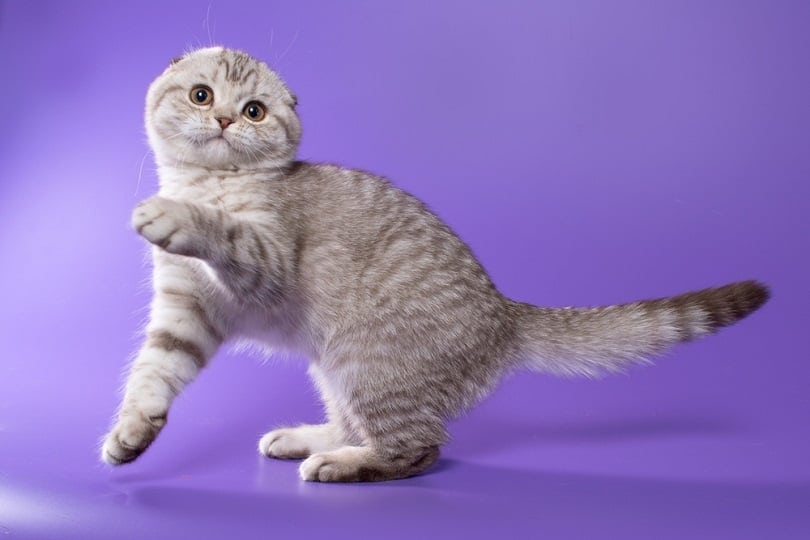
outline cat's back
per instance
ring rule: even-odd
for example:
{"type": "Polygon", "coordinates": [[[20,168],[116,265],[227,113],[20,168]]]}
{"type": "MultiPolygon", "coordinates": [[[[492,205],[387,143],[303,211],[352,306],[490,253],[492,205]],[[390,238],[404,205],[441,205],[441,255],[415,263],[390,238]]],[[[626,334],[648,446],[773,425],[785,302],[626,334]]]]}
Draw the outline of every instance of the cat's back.
{"type": "Polygon", "coordinates": [[[466,245],[423,203],[387,180],[364,171],[330,165],[299,163],[290,174],[291,196],[298,201],[300,216],[299,282],[323,305],[343,317],[355,312],[360,319],[365,319],[370,311],[383,318],[388,311],[407,312],[415,314],[462,306],[466,309],[494,309],[502,300],[488,276],[466,245]]]}
{"type": "Polygon", "coordinates": [[[344,230],[350,237],[360,241],[373,241],[375,236],[387,228],[405,225],[432,227],[437,234],[452,234],[420,200],[395,186],[385,178],[359,169],[344,168],[337,165],[299,162],[292,168],[289,184],[298,192],[294,195],[303,205],[302,209],[313,222],[313,231],[340,223],[349,228],[344,230]]]}
{"type": "Polygon", "coordinates": [[[299,212],[304,218],[304,241],[313,247],[325,245],[335,250],[334,255],[341,255],[354,267],[372,267],[386,260],[393,262],[404,255],[421,259],[427,256],[445,263],[465,261],[479,267],[467,246],[420,200],[392,184],[389,180],[362,170],[345,168],[336,165],[300,163],[292,171],[289,184],[296,191],[290,195],[298,202],[299,212]]]}

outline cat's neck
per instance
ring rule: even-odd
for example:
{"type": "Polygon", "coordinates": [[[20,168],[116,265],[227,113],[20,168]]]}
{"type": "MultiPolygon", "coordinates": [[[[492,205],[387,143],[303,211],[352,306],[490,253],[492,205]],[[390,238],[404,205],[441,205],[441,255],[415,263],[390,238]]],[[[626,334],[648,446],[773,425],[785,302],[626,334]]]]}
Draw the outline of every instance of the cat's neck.
{"type": "Polygon", "coordinates": [[[222,176],[226,177],[259,174],[257,175],[281,175],[286,174],[289,165],[275,165],[264,167],[240,167],[235,165],[224,167],[209,167],[191,164],[186,164],[182,165],[158,165],[158,173],[161,178],[166,177],[215,176],[222,176]]]}
{"type": "Polygon", "coordinates": [[[243,191],[252,184],[263,185],[278,181],[288,174],[288,168],[276,167],[269,168],[259,167],[244,167],[215,168],[191,165],[181,166],[158,166],[158,172],[160,191],[164,196],[181,196],[193,198],[202,197],[218,192],[243,191]]]}

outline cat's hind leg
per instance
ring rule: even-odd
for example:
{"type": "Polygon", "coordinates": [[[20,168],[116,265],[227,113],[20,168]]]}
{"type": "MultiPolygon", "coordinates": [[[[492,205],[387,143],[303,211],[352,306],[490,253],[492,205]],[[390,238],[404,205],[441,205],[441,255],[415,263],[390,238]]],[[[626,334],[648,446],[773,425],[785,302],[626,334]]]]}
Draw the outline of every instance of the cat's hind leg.
{"type": "Polygon", "coordinates": [[[316,364],[312,364],[309,369],[309,373],[319,391],[325,406],[328,422],[317,425],[303,425],[296,427],[288,427],[276,429],[265,434],[259,441],[259,453],[269,457],[283,459],[303,459],[313,454],[335,450],[344,446],[360,442],[341,402],[334,394],[325,375],[316,364]]]}
{"type": "Polygon", "coordinates": [[[442,399],[435,390],[435,380],[418,372],[403,373],[401,368],[394,368],[383,361],[362,363],[349,361],[333,364],[329,373],[316,369],[310,369],[326,403],[330,418],[346,430],[345,445],[333,450],[314,453],[300,465],[299,474],[305,481],[338,482],[382,481],[413,476],[425,470],[439,458],[439,446],[447,440],[444,421],[436,411],[440,409],[442,399]]]}

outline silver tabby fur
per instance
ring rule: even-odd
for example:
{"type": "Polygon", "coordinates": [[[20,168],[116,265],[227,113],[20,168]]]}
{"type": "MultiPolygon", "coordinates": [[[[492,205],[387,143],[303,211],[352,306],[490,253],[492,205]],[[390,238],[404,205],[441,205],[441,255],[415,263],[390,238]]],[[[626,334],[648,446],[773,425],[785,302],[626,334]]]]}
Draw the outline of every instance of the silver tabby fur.
{"type": "Polygon", "coordinates": [[[385,480],[415,475],[435,462],[446,437],[445,422],[485,397],[508,371],[523,367],[565,375],[592,375],[621,369],[675,344],[712,332],[747,315],[767,300],[767,288],[753,281],[668,298],[600,308],[547,309],[513,301],[500,294],[466,245],[417,199],[365,171],[295,161],[301,131],[294,95],[268,66],[234,49],[209,48],[191,52],[173,63],[150,85],[146,106],[146,128],[159,170],[160,192],[137,206],[132,217],[133,228],[152,245],[154,295],[145,341],[130,370],[121,407],[101,450],[104,462],[117,465],[135,460],[153,441],[166,422],[171,402],[227,340],[252,340],[270,348],[292,351],[310,358],[309,370],[326,406],[326,423],[278,429],[260,438],[259,451],[274,458],[304,459],[299,469],[303,480],[335,482],[385,480]],[[212,103],[195,104],[189,93],[201,83],[213,91],[212,103]],[[242,112],[251,100],[263,103],[267,115],[257,123],[242,112]]]}

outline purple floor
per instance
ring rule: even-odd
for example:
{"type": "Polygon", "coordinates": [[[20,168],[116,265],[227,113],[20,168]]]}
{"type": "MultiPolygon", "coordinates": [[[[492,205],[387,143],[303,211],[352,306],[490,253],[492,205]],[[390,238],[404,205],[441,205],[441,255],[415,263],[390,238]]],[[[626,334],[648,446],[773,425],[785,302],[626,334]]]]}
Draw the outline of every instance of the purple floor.
{"type": "Polygon", "coordinates": [[[810,3],[797,1],[644,1],[464,2],[24,2],[0,1],[0,348],[0,538],[403,538],[810,539],[810,168],[810,3]],[[132,206],[155,191],[156,181],[142,126],[143,99],[149,83],[178,52],[211,42],[242,48],[275,65],[298,95],[305,134],[300,157],[372,169],[422,198],[470,243],[504,294],[543,305],[605,304],[663,295],[753,277],[769,283],[775,296],[761,311],[719,335],[675,350],[652,366],[601,380],[564,380],[528,373],[514,375],[487,401],[451,426],[452,439],[438,465],[420,478],[374,485],[319,485],[300,482],[296,463],[271,461],[256,454],[257,437],[274,426],[320,420],[320,408],[301,359],[263,361],[226,350],[176,402],[168,427],[139,462],[113,470],[98,462],[98,444],[116,407],[123,368],[135,348],[149,298],[144,244],[127,226],[132,206]]]}

